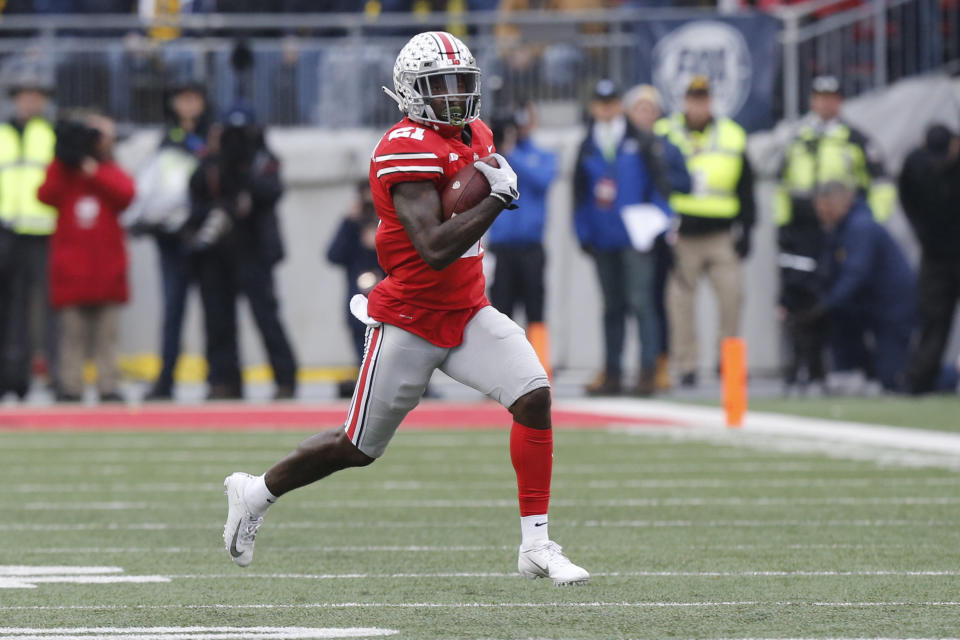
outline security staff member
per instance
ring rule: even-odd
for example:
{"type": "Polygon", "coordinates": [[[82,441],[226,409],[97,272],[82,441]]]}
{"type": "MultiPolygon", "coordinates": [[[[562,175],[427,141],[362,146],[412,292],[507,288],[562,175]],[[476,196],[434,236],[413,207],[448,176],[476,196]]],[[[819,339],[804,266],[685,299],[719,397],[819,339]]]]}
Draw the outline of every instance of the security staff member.
{"type": "Polygon", "coordinates": [[[37,199],[37,189],[44,181],[47,167],[54,157],[55,131],[44,115],[49,103],[50,84],[38,70],[26,68],[15,76],[10,91],[14,114],[10,121],[0,124],[0,225],[5,241],[0,243],[0,280],[4,281],[0,289],[0,397],[9,390],[23,398],[28,390],[33,345],[43,343],[51,376],[55,373],[56,334],[54,314],[50,311],[48,289],[48,255],[49,239],[56,226],[57,212],[37,199]],[[40,333],[31,340],[30,330],[40,333]]]}
{"type": "Polygon", "coordinates": [[[896,198],[893,186],[884,175],[880,151],[866,136],[839,118],[843,100],[838,79],[832,76],[820,76],[814,79],[810,114],[801,121],[795,136],[786,148],[779,174],[780,182],[774,199],[774,221],[777,226],[781,283],[779,299],[788,356],[784,373],[786,385],[792,386],[806,370],[806,382],[823,382],[825,372],[822,361],[822,350],[827,326],[813,323],[797,323],[794,318],[810,309],[820,295],[817,263],[823,250],[824,234],[814,209],[814,191],[818,185],[833,181],[855,185],[859,196],[866,198],[875,218],[882,223],[891,215],[896,198]]]}
{"type": "Polygon", "coordinates": [[[670,323],[671,355],[682,386],[696,386],[698,357],[694,307],[697,285],[702,275],[706,275],[715,290],[719,308],[720,338],[737,336],[739,328],[742,300],[742,276],[740,263],[750,252],[750,233],[755,220],[755,211],[753,171],[746,156],[746,132],[729,117],[713,117],[708,78],[695,75],[687,89],[683,113],[678,112],[657,122],[654,133],[665,137],[684,154],[692,183],[691,193],[674,192],[670,198],[670,205],[680,220],[674,253],[676,262],[668,283],[667,304],[670,323]]]}
{"type": "Polygon", "coordinates": [[[892,215],[896,199],[896,191],[892,182],[885,176],[881,150],[862,133],[844,121],[840,116],[844,100],[837,78],[830,76],[819,76],[812,81],[811,112],[800,123],[797,133],[787,147],[780,171],[781,184],[775,199],[774,221],[781,228],[816,219],[813,202],[814,191],[817,185],[830,181],[839,181],[856,185],[861,196],[865,196],[876,221],[883,223],[892,215]]]}

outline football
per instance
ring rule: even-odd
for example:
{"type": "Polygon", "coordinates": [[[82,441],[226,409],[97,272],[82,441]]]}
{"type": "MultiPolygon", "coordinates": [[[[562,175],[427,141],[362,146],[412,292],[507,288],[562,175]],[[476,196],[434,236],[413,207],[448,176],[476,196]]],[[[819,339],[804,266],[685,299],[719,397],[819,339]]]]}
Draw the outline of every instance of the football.
{"type": "MultiPolygon", "coordinates": [[[[447,220],[474,207],[490,194],[490,187],[485,177],[474,167],[473,163],[469,163],[457,172],[448,183],[441,196],[443,220],[447,220]]],[[[500,166],[495,158],[489,156],[480,160],[494,167],[500,166]]]]}

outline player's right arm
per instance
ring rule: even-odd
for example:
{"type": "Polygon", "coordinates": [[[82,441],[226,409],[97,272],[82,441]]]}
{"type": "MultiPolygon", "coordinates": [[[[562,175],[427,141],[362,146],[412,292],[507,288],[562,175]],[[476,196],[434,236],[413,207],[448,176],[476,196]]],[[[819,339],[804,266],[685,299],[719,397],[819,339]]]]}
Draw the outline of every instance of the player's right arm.
{"type": "Polygon", "coordinates": [[[439,193],[433,181],[398,182],[392,187],[391,192],[396,212],[414,247],[427,265],[436,270],[444,269],[452,264],[480,239],[507,204],[491,194],[473,208],[446,221],[442,221],[442,207],[439,193]]]}

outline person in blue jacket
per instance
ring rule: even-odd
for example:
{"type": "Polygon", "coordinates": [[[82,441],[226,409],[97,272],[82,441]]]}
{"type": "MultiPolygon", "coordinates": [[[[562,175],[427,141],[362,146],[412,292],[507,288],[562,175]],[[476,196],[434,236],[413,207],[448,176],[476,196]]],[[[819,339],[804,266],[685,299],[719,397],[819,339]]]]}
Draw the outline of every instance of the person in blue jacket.
{"type": "Polygon", "coordinates": [[[908,349],[915,321],[915,298],[916,276],[898,245],[886,229],[876,222],[866,202],[857,196],[852,186],[834,180],[819,186],[815,198],[816,213],[828,234],[822,264],[826,292],[819,305],[805,315],[810,322],[826,314],[830,321],[835,371],[864,369],[868,377],[876,377],[886,390],[897,390],[907,361],[908,349]],[[872,348],[868,347],[868,336],[872,337],[872,348]]]}
{"type": "Polygon", "coordinates": [[[605,350],[604,371],[586,388],[590,395],[613,395],[622,392],[622,356],[626,317],[628,313],[636,316],[641,346],[639,376],[634,393],[644,396],[654,393],[656,364],[660,351],[660,334],[654,295],[655,257],[651,247],[635,248],[624,222],[623,209],[634,204],[651,203],[668,215],[670,210],[662,191],[666,182],[663,166],[654,153],[649,153],[648,134],[636,130],[626,119],[617,86],[611,80],[601,80],[596,85],[591,103],[587,134],[579,149],[574,176],[574,220],[577,237],[581,248],[594,258],[604,301],[603,319],[605,350]]]}
{"type": "Polygon", "coordinates": [[[557,159],[554,153],[540,148],[533,143],[531,135],[536,123],[533,106],[529,103],[501,121],[495,121],[493,128],[495,146],[507,159],[516,172],[524,190],[522,198],[517,201],[518,208],[508,216],[499,216],[490,228],[487,238],[488,249],[497,257],[490,292],[490,303],[505,315],[512,316],[518,306],[522,305],[527,324],[527,336],[545,368],[549,372],[549,339],[544,317],[544,281],[545,257],[543,238],[547,209],[547,192],[557,173],[557,159]]]}

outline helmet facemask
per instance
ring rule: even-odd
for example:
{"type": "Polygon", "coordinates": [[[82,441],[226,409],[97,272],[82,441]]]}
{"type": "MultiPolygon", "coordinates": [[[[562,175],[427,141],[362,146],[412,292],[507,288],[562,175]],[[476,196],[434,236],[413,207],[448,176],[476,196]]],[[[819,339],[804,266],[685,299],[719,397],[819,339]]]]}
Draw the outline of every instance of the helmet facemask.
{"type": "Polygon", "coordinates": [[[480,106],[480,74],[478,70],[452,70],[448,68],[419,74],[411,84],[416,97],[411,103],[410,117],[426,122],[461,127],[479,118],[480,106]],[[417,106],[421,110],[417,114],[417,106]]]}

